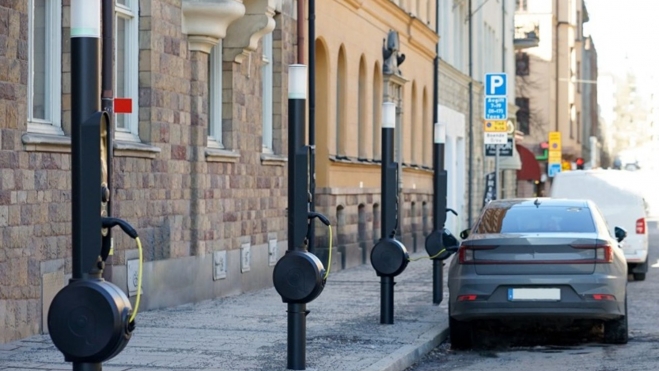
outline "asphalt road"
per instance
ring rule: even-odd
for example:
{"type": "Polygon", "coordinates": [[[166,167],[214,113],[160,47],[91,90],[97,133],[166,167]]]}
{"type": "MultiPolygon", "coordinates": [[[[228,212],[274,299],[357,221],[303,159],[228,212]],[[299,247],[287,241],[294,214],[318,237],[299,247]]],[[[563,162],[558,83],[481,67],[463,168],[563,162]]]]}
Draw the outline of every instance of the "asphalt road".
{"type": "Polygon", "coordinates": [[[599,342],[601,334],[594,332],[589,334],[582,329],[552,334],[546,330],[530,331],[522,336],[515,334],[503,334],[499,332],[480,345],[480,349],[460,352],[450,350],[450,339],[431,351],[422,361],[407,369],[407,371],[527,371],[531,370],[546,371],[628,371],[659,370],[659,230],[653,222],[650,226],[650,259],[651,265],[645,281],[634,282],[630,281],[628,287],[630,339],[627,345],[605,345],[599,342]]]}

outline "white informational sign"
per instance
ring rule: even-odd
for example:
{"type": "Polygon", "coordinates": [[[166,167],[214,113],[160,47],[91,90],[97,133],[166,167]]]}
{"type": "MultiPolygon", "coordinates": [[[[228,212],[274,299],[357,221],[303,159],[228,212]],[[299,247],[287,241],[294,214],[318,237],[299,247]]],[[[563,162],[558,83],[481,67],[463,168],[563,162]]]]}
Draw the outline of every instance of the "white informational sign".
{"type": "Polygon", "coordinates": [[[484,135],[484,144],[507,144],[508,140],[508,136],[507,133],[503,132],[485,132],[484,135]]]}

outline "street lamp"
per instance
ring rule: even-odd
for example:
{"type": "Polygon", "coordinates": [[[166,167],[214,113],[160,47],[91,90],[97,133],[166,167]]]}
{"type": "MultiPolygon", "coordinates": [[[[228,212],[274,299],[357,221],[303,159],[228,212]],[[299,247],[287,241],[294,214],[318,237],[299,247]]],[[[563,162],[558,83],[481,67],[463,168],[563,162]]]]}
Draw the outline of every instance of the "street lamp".
{"type": "MultiPolygon", "coordinates": [[[[446,124],[443,122],[437,122],[434,126],[434,142],[435,144],[439,144],[443,147],[446,141],[446,124]]],[[[442,151],[443,153],[443,148],[440,148],[442,151]]]]}
{"type": "MultiPolygon", "coordinates": [[[[306,100],[307,96],[307,66],[300,64],[294,64],[289,66],[288,77],[288,99],[295,99],[306,100]]],[[[289,112],[289,114],[294,114],[297,112],[289,112]]]]}
{"type": "Polygon", "coordinates": [[[396,107],[395,103],[391,102],[384,102],[382,108],[382,129],[395,129],[396,111],[396,107]]]}

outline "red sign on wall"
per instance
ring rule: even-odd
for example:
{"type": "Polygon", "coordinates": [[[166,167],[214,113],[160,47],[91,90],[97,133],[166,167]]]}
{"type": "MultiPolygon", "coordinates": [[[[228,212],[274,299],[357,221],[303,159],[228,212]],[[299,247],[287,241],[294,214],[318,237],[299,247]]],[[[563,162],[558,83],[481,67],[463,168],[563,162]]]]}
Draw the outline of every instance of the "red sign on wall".
{"type": "Polygon", "coordinates": [[[132,99],[130,98],[115,98],[114,101],[114,112],[117,113],[121,113],[128,114],[132,113],[132,99]]]}

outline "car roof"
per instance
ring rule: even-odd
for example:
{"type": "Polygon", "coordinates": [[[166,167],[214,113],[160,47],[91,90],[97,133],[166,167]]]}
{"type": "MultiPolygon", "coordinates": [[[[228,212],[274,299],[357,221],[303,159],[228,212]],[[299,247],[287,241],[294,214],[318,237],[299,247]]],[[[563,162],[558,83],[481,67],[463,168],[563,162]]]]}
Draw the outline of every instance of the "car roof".
{"type": "Polygon", "coordinates": [[[494,200],[487,204],[487,208],[503,208],[507,209],[515,207],[540,207],[544,206],[563,207],[589,207],[590,201],[583,199],[565,199],[557,198],[539,197],[537,198],[516,198],[500,200],[494,200]]]}

